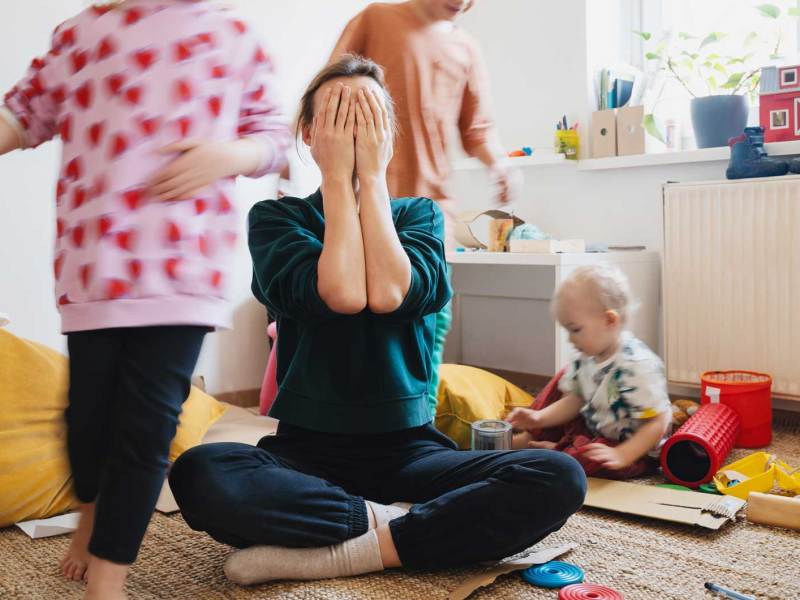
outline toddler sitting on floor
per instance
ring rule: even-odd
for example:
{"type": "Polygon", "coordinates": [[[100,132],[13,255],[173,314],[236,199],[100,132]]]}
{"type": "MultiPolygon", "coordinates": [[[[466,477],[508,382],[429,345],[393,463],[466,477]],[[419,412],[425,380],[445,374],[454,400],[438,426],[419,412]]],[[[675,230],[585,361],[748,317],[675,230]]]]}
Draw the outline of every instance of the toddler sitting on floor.
{"type": "Polygon", "coordinates": [[[569,339],[579,353],[565,371],[558,384],[562,397],[539,410],[520,408],[513,410],[506,418],[518,432],[514,437],[514,448],[547,448],[565,451],[577,459],[588,475],[619,479],[636,477],[655,470],[660,447],[670,432],[671,410],[662,363],[658,356],[625,328],[631,311],[631,296],[628,281],[620,270],[608,266],[587,266],[576,269],[557,290],[552,305],[554,316],[569,333],[569,339]]]}

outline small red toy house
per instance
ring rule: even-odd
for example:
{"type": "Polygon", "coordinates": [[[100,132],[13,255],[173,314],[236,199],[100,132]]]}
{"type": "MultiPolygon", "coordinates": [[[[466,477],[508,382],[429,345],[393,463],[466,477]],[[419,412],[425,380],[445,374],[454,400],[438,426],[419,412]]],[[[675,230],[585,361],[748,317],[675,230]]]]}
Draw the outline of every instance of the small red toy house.
{"type": "Polygon", "coordinates": [[[760,124],[765,129],[765,142],[774,142],[800,140],[800,65],[781,67],[771,66],[762,68],[760,86],[760,124]]]}

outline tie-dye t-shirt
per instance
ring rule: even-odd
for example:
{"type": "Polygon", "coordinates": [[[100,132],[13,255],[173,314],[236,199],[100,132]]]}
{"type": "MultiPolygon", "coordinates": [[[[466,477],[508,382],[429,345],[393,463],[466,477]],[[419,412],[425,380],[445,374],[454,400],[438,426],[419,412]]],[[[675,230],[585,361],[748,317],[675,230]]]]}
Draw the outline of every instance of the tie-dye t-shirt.
{"type": "MultiPolygon", "coordinates": [[[[599,363],[592,357],[580,354],[571,363],[559,383],[560,390],[566,394],[575,394],[582,398],[584,403],[581,413],[590,431],[607,439],[621,442],[627,439],[648,420],[671,410],[663,364],[660,358],[642,342],[626,331],[622,336],[620,347],[615,355],[599,363]]],[[[657,458],[660,448],[660,444],[649,453],[657,458]]],[[[670,435],[668,431],[661,443],[670,435]]]]}

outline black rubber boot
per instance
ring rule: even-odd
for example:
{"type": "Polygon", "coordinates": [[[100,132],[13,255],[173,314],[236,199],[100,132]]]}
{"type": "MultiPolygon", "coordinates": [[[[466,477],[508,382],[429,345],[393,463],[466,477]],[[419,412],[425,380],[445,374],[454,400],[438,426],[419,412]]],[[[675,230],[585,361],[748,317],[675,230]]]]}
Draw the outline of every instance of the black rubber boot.
{"type": "MultiPolygon", "coordinates": [[[[742,135],[729,139],[729,145],[731,149],[731,157],[726,173],[727,179],[735,179],[780,176],[786,174],[789,170],[789,164],[784,160],[768,157],[764,148],[764,130],[760,127],[747,127],[742,135]]],[[[800,164],[798,164],[798,172],[800,172],[800,164]]]]}

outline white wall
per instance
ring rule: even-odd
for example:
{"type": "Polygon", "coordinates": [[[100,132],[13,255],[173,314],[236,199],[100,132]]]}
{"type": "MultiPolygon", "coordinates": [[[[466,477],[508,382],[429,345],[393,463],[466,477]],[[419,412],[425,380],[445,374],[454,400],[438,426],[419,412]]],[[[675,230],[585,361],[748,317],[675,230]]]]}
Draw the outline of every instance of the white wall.
{"type": "MultiPolygon", "coordinates": [[[[564,113],[571,122],[579,121],[583,152],[588,147],[586,135],[592,106],[589,83],[597,67],[617,61],[615,56],[619,47],[613,40],[627,33],[618,26],[617,0],[561,0],[554,2],[539,0],[478,0],[474,9],[463,18],[464,26],[481,42],[490,70],[499,132],[506,148],[517,148],[525,145],[543,149],[552,148],[555,124],[564,113]]],[[[524,168],[524,183],[520,199],[513,207],[516,214],[558,237],[578,237],[586,240],[638,244],[661,250],[661,185],[667,181],[707,180],[724,178],[724,162],[689,165],[674,165],[606,171],[577,171],[573,165],[524,168]]],[[[454,173],[453,190],[464,209],[488,207],[492,202],[487,176],[481,171],[469,170],[454,173]]]]}
{"type": "Polygon", "coordinates": [[[475,7],[463,17],[463,26],[477,38],[481,45],[490,73],[495,111],[502,140],[510,149],[524,146],[551,147],[555,123],[565,113],[571,122],[577,119],[583,122],[587,107],[586,66],[586,40],[583,33],[585,18],[585,0],[560,0],[556,2],[541,0],[477,0],[475,7]]]}
{"type": "MultiPolygon", "coordinates": [[[[590,110],[588,81],[595,63],[605,61],[605,52],[586,45],[603,37],[590,25],[586,36],[587,16],[599,12],[595,4],[612,0],[585,0],[478,0],[474,9],[463,18],[463,25],[481,41],[490,71],[500,135],[508,148],[525,145],[550,148],[555,122],[565,113],[586,132],[590,110]]],[[[661,246],[660,185],[668,180],[720,179],[724,163],[709,163],[581,173],[567,165],[526,169],[522,198],[515,208],[519,215],[558,236],[600,241],[642,243],[658,250],[661,246]]],[[[53,226],[53,182],[56,169],[57,143],[1,158],[0,168],[0,311],[11,315],[13,332],[59,348],[64,346],[52,297],[51,241],[53,226]]],[[[305,84],[323,63],[347,20],[368,3],[364,0],[293,0],[238,0],[233,3],[260,28],[282,74],[282,97],[293,112],[305,84]]],[[[213,392],[258,388],[266,359],[265,312],[250,296],[250,259],[243,241],[233,266],[235,331],[210,334],[198,366],[213,392]]],[[[85,4],[79,0],[38,0],[15,3],[15,12],[7,12],[0,22],[0,91],[9,88],[23,72],[30,58],[46,49],[51,28],[85,4]]],[[[491,194],[483,171],[467,171],[455,174],[454,188],[463,208],[488,206],[491,194]]],[[[242,217],[254,202],[274,195],[275,178],[240,182],[239,206],[242,217]]],[[[313,181],[313,169],[309,169],[308,181],[313,181]]]]}
{"type": "MultiPolygon", "coordinates": [[[[54,199],[55,176],[60,149],[57,142],[34,151],[18,152],[0,158],[0,312],[6,312],[12,320],[9,330],[60,349],[64,347],[59,333],[60,323],[55,307],[52,280],[52,240],[55,220],[54,199]]],[[[0,26],[0,98],[14,84],[25,71],[32,58],[48,50],[52,28],[79,10],[82,4],[79,0],[37,0],[33,2],[15,3],[13,12],[6,7],[0,26]]]]}

